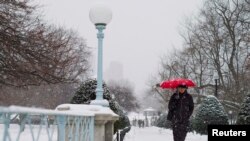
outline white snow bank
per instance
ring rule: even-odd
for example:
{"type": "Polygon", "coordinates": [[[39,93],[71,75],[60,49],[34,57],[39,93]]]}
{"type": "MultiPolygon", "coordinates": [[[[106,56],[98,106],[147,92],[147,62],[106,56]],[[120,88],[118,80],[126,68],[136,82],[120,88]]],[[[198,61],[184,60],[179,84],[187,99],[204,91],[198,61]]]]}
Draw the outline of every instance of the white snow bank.
{"type": "Polygon", "coordinates": [[[69,112],[59,111],[48,109],[36,108],[32,108],[19,106],[11,105],[13,106],[5,107],[0,107],[0,112],[18,113],[23,113],[34,114],[38,114],[55,115],[64,115],[81,116],[94,116],[94,113],[89,112],[85,111],[87,112],[77,112],[79,113],[70,111],[69,112]]]}
{"type": "Polygon", "coordinates": [[[113,112],[109,107],[105,107],[98,105],[94,105],[78,104],[62,104],[58,106],[57,105],[56,110],[66,112],[79,113],[85,114],[83,113],[87,112],[91,113],[95,115],[96,114],[109,114],[113,116],[119,116],[113,112]]]}
{"type": "Polygon", "coordinates": [[[63,115],[82,116],[93,116],[96,114],[108,114],[114,116],[119,116],[113,112],[109,107],[104,107],[99,105],[95,105],[77,104],[62,104],[58,106],[57,106],[55,110],[50,109],[34,108],[25,107],[12,105],[13,106],[5,107],[0,107],[0,112],[19,113],[37,114],[56,115],[63,115]]]}

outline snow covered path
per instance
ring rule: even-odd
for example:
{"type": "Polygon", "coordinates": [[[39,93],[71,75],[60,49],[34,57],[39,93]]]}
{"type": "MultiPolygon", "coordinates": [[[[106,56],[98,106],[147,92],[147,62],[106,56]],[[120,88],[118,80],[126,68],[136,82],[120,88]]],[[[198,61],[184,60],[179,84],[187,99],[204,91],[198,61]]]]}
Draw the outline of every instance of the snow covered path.
{"type": "MultiPolygon", "coordinates": [[[[155,127],[149,127],[141,128],[132,126],[132,127],[129,133],[126,134],[124,141],[173,141],[172,132],[172,130],[155,127]]],[[[207,141],[207,136],[202,136],[198,134],[190,133],[189,132],[186,138],[186,141],[207,141]]],[[[26,130],[21,134],[20,141],[32,141],[32,137],[30,133],[30,130],[26,130]]],[[[15,140],[19,131],[19,126],[17,125],[10,125],[14,127],[12,129],[11,127],[10,133],[12,140],[15,140]]],[[[39,141],[44,141],[49,140],[47,134],[45,130],[42,130],[41,134],[40,139],[39,141]]],[[[3,137],[3,131],[4,127],[0,125],[0,141],[3,137]]],[[[37,137],[38,129],[38,128],[36,125],[34,129],[33,129],[35,132],[35,137],[37,137]]],[[[56,141],[57,139],[57,135],[56,130],[53,137],[53,141],[56,141]]]]}
{"type": "MultiPolygon", "coordinates": [[[[126,134],[124,141],[173,141],[172,130],[155,127],[149,127],[141,128],[132,126],[132,127],[129,133],[126,134]]],[[[207,141],[207,136],[203,135],[201,135],[193,133],[188,133],[185,141],[207,141]]]]}

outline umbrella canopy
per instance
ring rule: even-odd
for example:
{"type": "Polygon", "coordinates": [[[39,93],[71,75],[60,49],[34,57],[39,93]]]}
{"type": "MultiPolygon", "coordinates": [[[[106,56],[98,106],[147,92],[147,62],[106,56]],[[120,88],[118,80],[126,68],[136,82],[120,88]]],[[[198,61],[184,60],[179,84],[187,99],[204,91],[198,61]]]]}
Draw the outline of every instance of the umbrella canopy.
{"type": "Polygon", "coordinates": [[[188,87],[195,87],[196,85],[193,81],[189,79],[179,78],[174,78],[176,79],[166,80],[162,82],[161,81],[160,87],[164,89],[172,89],[176,88],[180,85],[184,85],[188,87]]]}

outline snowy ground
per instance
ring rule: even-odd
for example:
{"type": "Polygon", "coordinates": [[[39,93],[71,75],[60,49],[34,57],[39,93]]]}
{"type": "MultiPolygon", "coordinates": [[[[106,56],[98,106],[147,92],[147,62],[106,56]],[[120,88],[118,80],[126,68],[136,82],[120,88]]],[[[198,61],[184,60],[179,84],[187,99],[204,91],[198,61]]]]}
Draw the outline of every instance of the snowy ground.
{"type": "MultiPolygon", "coordinates": [[[[154,141],[152,140],[159,141],[173,141],[172,132],[172,130],[155,127],[147,127],[143,128],[135,127],[133,126],[130,131],[130,132],[126,134],[124,141],[154,141]]],[[[198,134],[190,133],[188,133],[186,139],[186,141],[207,141],[207,136],[202,136],[198,134]]],[[[38,127],[36,126],[35,125],[33,129],[34,131],[34,136],[35,138],[39,138],[39,141],[44,141],[49,140],[48,134],[47,134],[46,130],[42,130],[40,136],[38,136],[38,127]]],[[[32,141],[32,137],[31,132],[30,130],[26,130],[21,134],[20,139],[20,141],[32,141]]],[[[11,125],[11,127],[12,127],[10,131],[11,139],[14,140],[16,139],[19,131],[19,129],[18,125],[11,125]]],[[[57,134],[56,130],[55,130],[53,135],[52,136],[50,131],[50,137],[51,135],[53,139],[51,140],[56,141],[57,141],[57,134]]],[[[0,125],[0,141],[3,137],[3,129],[4,129],[3,125],[0,125]]]]}
{"type": "MultiPolygon", "coordinates": [[[[155,127],[147,127],[143,128],[135,127],[133,126],[130,131],[130,132],[126,134],[124,141],[173,141],[172,130],[155,127]]],[[[203,135],[201,135],[193,133],[188,133],[185,141],[207,141],[207,136],[203,135]]]]}

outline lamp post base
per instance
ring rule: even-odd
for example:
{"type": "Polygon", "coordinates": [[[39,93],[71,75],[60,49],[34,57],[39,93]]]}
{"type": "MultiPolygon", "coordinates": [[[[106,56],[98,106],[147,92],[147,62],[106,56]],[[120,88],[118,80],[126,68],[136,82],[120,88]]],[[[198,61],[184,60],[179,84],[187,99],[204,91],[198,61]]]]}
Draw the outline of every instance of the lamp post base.
{"type": "Polygon", "coordinates": [[[109,102],[105,99],[101,100],[92,100],[90,103],[90,105],[100,105],[104,107],[109,107],[109,102]]]}

